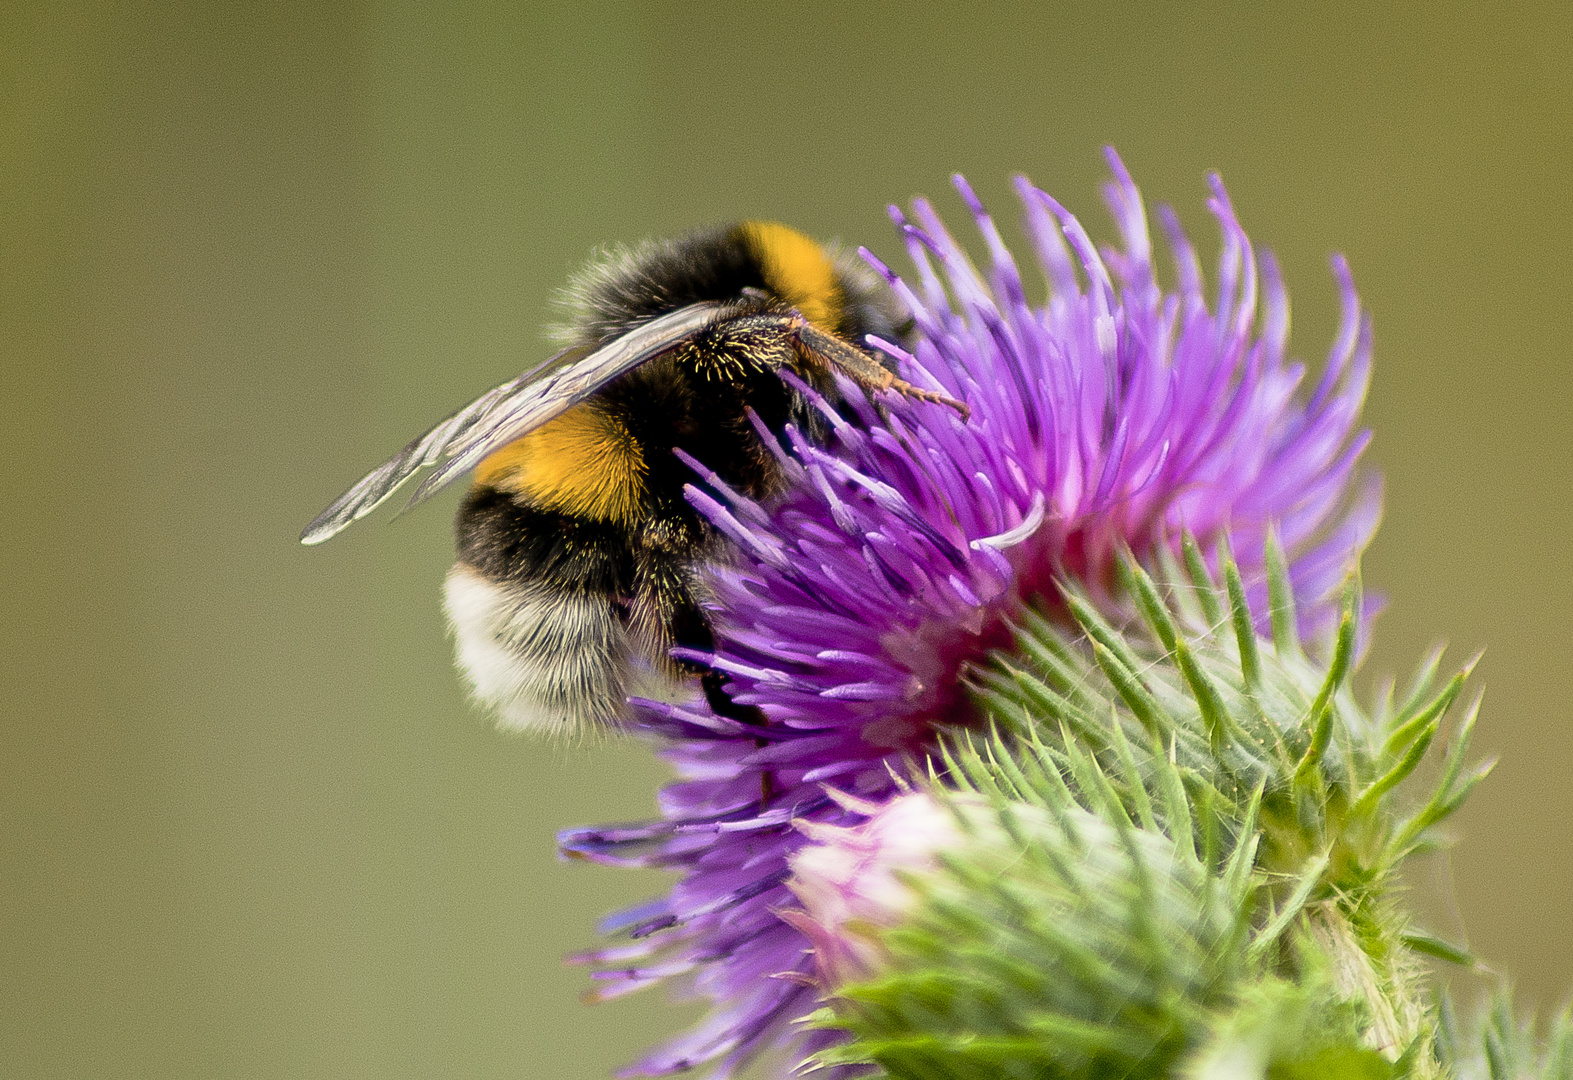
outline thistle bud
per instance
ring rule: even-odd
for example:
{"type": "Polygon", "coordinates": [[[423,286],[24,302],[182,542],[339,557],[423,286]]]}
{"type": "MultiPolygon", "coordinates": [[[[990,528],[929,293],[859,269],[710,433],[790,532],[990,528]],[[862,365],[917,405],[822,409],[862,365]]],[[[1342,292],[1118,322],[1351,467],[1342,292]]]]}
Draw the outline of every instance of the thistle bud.
{"type": "Polygon", "coordinates": [[[794,876],[787,882],[804,909],[779,913],[783,919],[804,933],[812,945],[821,982],[831,986],[868,977],[880,968],[884,953],[879,940],[879,930],[898,924],[917,898],[905,876],[934,870],[937,852],[957,846],[963,837],[955,815],[925,793],[900,795],[874,810],[863,824],[843,828],[805,820],[795,823],[814,843],[798,851],[788,862],[794,876]]]}

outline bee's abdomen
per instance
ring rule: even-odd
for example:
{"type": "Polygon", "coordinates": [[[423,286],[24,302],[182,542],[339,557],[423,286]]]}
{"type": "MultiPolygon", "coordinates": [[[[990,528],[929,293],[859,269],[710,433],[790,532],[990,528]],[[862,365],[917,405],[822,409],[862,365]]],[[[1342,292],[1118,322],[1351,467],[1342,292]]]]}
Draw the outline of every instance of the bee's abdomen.
{"type": "Polygon", "coordinates": [[[627,525],[532,505],[518,494],[479,484],[468,495],[455,522],[458,560],[496,581],[545,584],[569,591],[616,597],[627,594],[632,578],[632,556],[627,525]]]}
{"type": "Polygon", "coordinates": [[[581,734],[618,723],[628,691],[627,635],[611,604],[602,597],[565,591],[546,584],[496,581],[462,562],[450,569],[445,588],[445,608],[455,634],[457,659],[471,680],[476,698],[495,709],[503,728],[552,734],[581,734]]]}
{"type": "Polygon", "coordinates": [[[449,571],[444,602],[455,635],[458,659],[472,681],[476,697],[496,709],[505,727],[546,732],[580,732],[617,724],[623,712],[631,672],[625,602],[633,586],[633,559],[627,526],[528,505],[517,493],[479,485],[468,497],[457,520],[459,562],[449,571]]]}

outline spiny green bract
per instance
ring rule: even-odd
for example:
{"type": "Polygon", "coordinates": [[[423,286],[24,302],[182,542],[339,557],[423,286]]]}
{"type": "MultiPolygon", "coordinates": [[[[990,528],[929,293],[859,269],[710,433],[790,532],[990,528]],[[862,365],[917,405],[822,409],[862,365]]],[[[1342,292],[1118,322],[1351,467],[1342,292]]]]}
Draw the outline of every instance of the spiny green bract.
{"type": "Polygon", "coordinates": [[[1348,690],[1359,620],[1359,587],[1351,581],[1336,636],[1320,663],[1302,651],[1282,556],[1269,550],[1270,638],[1257,636],[1239,574],[1226,548],[1217,554],[1218,582],[1188,536],[1183,567],[1160,560],[1160,586],[1131,558],[1120,566],[1129,624],[1117,629],[1075,588],[1063,589],[1068,621],[1029,616],[1018,628],[1014,649],[973,674],[975,691],[995,725],[986,736],[961,731],[947,741],[930,770],[933,791],[972,791],[987,798],[1020,851],[1010,860],[964,846],[942,859],[943,871],[911,880],[921,900],[906,924],[883,935],[893,961],[877,979],[841,988],[813,1022],[846,1030],[850,1041],[821,1055],[821,1064],[874,1063],[896,1078],[1259,1077],[1278,1080],[1440,1076],[1451,1071],[1414,953],[1460,958],[1462,951],[1413,931],[1393,895],[1394,871],[1406,857],[1439,841],[1437,826],[1458,808],[1491,764],[1464,769],[1478,697],[1454,731],[1433,791],[1422,799],[1396,791],[1431,747],[1470,673],[1468,667],[1438,686],[1438,655],[1424,665],[1408,694],[1367,715],[1348,690]]]}
{"type": "Polygon", "coordinates": [[[1462,1032],[1448,1000],[1444,999],[1438,1017],[1438,1044],[1440,1056],[1454,1064],[1454,1074],[1461,1080],[1519,1080],[1524,1077],[1545,1080],[1573,1080],[1573,1007],[1563,1010],[1552,1023],[1543,1044],[1538,1045],[1533,1025],[1519,1022],[1505,990],[1495,997],[1476,1023],[1462,1032]]]}

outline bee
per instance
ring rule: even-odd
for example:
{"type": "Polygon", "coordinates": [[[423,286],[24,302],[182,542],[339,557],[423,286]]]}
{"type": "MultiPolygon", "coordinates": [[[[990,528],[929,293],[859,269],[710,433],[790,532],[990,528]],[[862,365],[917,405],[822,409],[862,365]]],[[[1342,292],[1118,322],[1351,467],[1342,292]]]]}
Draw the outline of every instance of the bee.
{"type": "Polygon", "coordinates": [[[867,345],[868,336],[899,342],[911,322],[883,281],[861,264],[780,223],[749,221],[609,251],[578,274],[566,290],[570,321],[557,331],[561,352],[447,417],[347,490],[303,530],[302,544],[322,543],[377,507],[419,471],[432,468],[409,500],[412,507],[472,470],[473,483],[456,516],[457,561],[446,578],[445,605],[458,656],[478,699],[494,708],[505,728],[568,734],[619,724],[630,693],[663,693],[695,679],[715,712],[758,724],[758,713],[731,701],[722,672],[670,655],[674,648],[710,653],[716,643],[706,608],[705,565],[725,556],[725,540],[684,498],[684,487],[701,479],[688,462],[700,462],[734,490],[761,501],[784,491],[785,474],[760,429],[776,438],[791,424],[811,439],[825,438],[825,419],[783,372],[838,405],[837,373],[869,395],[885,390],[967,411],[959,401],[911,385],[867,345]]]}

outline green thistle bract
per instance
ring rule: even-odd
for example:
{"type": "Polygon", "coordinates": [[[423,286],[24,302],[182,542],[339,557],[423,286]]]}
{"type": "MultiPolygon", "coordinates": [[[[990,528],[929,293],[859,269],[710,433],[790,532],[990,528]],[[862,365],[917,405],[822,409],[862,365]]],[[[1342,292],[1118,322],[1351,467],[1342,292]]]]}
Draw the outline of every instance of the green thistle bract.
{"type": "Polygon", "coordinates": [[[1469,1031],[1460,1031],[1449,1001],[1444,998],[1438,1014],[1438,1054],[1453,1067],[1453,1074],[1463,1080],[1519,1080],[1524,1077],[1544,1080],[1573,1080],[1573,1006],[1563,1009],[1551,1025],[1544,1042],[1538,1045],[1534,1025],[1519,1021],[1506,990],[1500,990],[1469,1031]]]}
{"type": "MultiPolygon", "coordinates": [[[[1339,631],[1320,662],[1307,657],[1293,631],[1292,599],[1281,569],[1269,570],[1276,633],[1271,641],[1255,636],[1240,577],[1225,547],[1209,560],[1186,538],[1187,569],[1171,561],[1156,567],[1161,586],[1130,557],[1121,562],[1130,618],[1118,628],[1068,585],[1063,598],[1074,625],[1029,615],[1017,626],[1014,647],[972,673],[975,694],[995,725],[987,735],[956,732],[930,770],[929,798],[986,800],[1017,850],[1003,859],[996,842],[958,844],[938,855],[939,871],[906,877],[918,900],[903,923],[883,933],[888,964],[868,979],[839,987],[812,1022],[846,1031],[850,1040],[819,1055],[820,1065],[875,1064],[897,1078],[1186,1077],[1350,1078],[1446,1075],[1437,1040],[1438,1017],[1421,984],[1417,953],[1447,954],[1450,948],[1412,929],[1393,900],[1396,870],[1406,857],[1439,841],[1437,829],[1491,767],[1465,765],[1478,699],[1454,726],[1434,790],[1420,797],[1403,786],[1452,714],[1470,669],[1439,683],[1434,657],[1404,699],[1364,713],[1348,690],[1360,597],[1351,582],[1339,631]]],[[[957,811],[961,832],[980,835],[975,810],[957,811]]]]}

